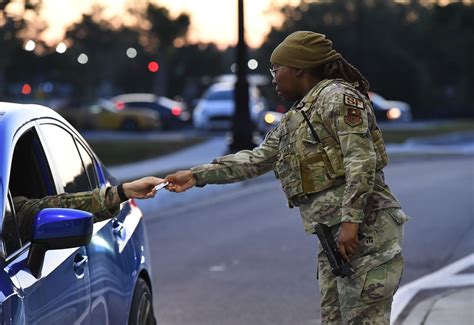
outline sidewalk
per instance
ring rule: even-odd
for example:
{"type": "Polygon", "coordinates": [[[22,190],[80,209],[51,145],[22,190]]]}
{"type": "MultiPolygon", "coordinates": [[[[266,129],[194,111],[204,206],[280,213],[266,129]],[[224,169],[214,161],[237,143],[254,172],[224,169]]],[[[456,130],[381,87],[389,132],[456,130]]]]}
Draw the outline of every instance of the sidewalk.
{"type": "MultiPolygon", "coordinates": [[[[440,270],[401,287],[395,296],[392,308],[392,324],[407,325],[474,324],[474,253],[465,258],[440,270]]],[[[227,145],[225,137],[215,137],[206,142],[172,154],[127,165],[110,167],[109,171],[120,181],[124,181],[150,175],[164,176],[168,173],[200,164],[209,163],[216,157],[223,155],[227,150],[227,145]]],[[[474,155],[474,144],[469,141],[463,145],[449,145],[433,143],[411,143],[395,145],[396,144],[387,145],[387,151],[391,157],[404,156],[410,156],[418,154],[427,155],[437,155],[446,154],[451,155],[470,156],[474,155]]]]}
{"type": "Polygon", "coordinates": [[[474,253],[431,274],[425,276],[403,286],[396,293],[392,306],[392,324],[401,325],[435,325],[454,324],[458,325],[467,324],[474,324],[474,253]]]}
{"type": "Polygon", "coordinates": [[[121,181],[139,178],[144,176],[157,175],[163,176],[171,172],[182,169],[186,169],[199,164],[210,163],[213,158],[223,155],[227,149],[227,145],[225,137],[215,137],[201,144],[164,156],[158,158],[150,159],[126,165],[115,166],[108,168],[112,175],[121,181]]]}
{"type": "Polygon", "coordinates": [[[419,324],[430,325],[443,325],[447,324],[466,325],[470,325],[474,324],[474,313],[473,309],[474,303],[474,288],[461,288],[463,287],[450,289],[445,292],[436,294],[419,302],[408,312],[405,313],[409,314],[402,321],[398,320],[392,324],[415,325],[419,324]]]}

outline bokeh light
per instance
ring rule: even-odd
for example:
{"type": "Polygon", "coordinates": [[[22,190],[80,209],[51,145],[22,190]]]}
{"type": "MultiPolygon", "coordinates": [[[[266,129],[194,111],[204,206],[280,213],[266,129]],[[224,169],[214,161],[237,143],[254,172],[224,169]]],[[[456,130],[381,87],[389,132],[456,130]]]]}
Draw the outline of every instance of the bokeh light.
{"type": "Polygon", "coordinates": [[[31,94],[32,90],[31,86],[27,83],[26,83],[24,84],[23,84],[21,92],[23,95],[27,95],[31,94]]]}
{"type": "Polygon", "coordinates": [[[56,48],[56,52],[61,54],[66,52],[67,48],[66,44],[64,42],[60,42],[57,46],[56,48]]]}
{"type": "Polygon", "coordinates": [[[24,49],[27,51],[33,51],[35,49],[36,45],[36,43],[32,40],[28,40],[25,45],[24,49]]]}
{"type": "Polygon", "coordinates": [[[148,66],[148,70],[151,72],[157,72],[159,69],[159,65],[156,61],[152,61],[150,62],[149,62],[148,66]]]}
{"type": "Polygon", "coordinates": [[[387,115],[388,119],[392,120],[400,118],[401,114],[401,113],[400,109],[396,108],[392,108],[388,110],[387,115]]]}
{"type": "Polygon", "coordinates": [[[78,57],[77,61],[81,64],[86,64],[88,61],[88,57],[85,53],[81,53],[78,57]]]}
{"type": "Polygon", "coordinates": [[[271,124],[275,122],[275,120],[276,120],[274,115],[270,113],[266,113],[264,117],[264,119],[267,124],[271,124]]]}
{"type": "Polygon", "coordinates": [[[130,58],[135,58],[137,55],[137,51],[136,49],[131,47],[126,50],[126,55],[130,58]]]}
{"type": "Polygon", "coordinates": [[[258,61],[254,59],[250,59],[247,64],[249,69],[251,70],[255,70],[258,66],[258,61]]]}

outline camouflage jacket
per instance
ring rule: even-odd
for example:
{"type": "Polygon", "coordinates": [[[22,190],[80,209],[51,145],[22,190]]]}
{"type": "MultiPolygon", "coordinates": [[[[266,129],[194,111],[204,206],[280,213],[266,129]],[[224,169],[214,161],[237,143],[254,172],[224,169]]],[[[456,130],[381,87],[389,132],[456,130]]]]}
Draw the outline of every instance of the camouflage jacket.
{"type": "Polygon", "coordinates": [[[368,213],[382,208],[401,207],[385,183],[382,168],[385,164],[381,156],[385,151],[380,132],[376,126],[375,117],[370,102],[351,85],[341,80],[322,80],[285,114],[280,124],[267,134],[260,146],[252,150],[245,150],[215,159],[212,163],[194,167],[192,171],[198,185],[228,183],[235,182],[258,176],[271,170],[275,171],[289,200],[290,207],[299,206],[306,231],[312,233],[315,223],[323,223],[330,226],[343,222],[362,222],[368,213]],[[302,116],[301,111],[305,112],[309,121],[321,139],[316,139],[307,123],[302,116]],[[305,174],[310,174],[311,186],[304,186],[308,183],[305,174]],[[316,158],[310,156],[319,153],[316,158]],[[375,137],[380,138],[374,142],[375,137]]]}
{"type": "Polygon", "coordinates": [[[95,189],[89,192],[69,193],[65,193],[53,196],[44,197],[39,199],[29,199],[25,197],[19,196],[13,198],[13,203],[15,211],[17,223],[20,231],[20,235],[22,239],[27,241],[31,239],[31,231],[33,224],[33,217],[41,210],[45,208],[71,208],[90,212],[94,214],[94,222],[102,221],[113,217],[117,215],[119,211],[119,202],[114,202],[113,195],[115,187],[108,187],[95,189]]]}

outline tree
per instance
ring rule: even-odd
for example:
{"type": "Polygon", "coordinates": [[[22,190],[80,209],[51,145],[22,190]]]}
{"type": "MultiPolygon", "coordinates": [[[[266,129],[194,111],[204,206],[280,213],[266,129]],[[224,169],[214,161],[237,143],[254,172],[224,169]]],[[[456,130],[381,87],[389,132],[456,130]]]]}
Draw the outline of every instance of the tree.
{"type": "Polygon", "coordinates": [[[188,103],[201,94],[204,89],[213,78],[221,74],[224,70],[221,63],[222,59],[222,54],[216,46],[212,44],[190,44],[176,49],[168,64],[173,67],[172,72],[169,77],[169,90],[168,95],[172,97],[175,96],[182,96],[188,103]]]}
{"type": "Polygon", "coordinates": [[[88,98],[93,98],[97,96],[112,96],[116,85],[124,87],[135,81],[138,85],[143,85],[146,79],[144,73],[146,68],[137,69],[139,60],[144,66],[145,54],[144,48],[140,45],[138,32],[125,26],[118,28],[114,27],[102,18],[102,8],[96,7],[93,13],[89,15],[84,15],[80,22],[70,27],[66,33],[66,39],[71,45],[65,56],[69,59],[67,66],[62,66],[62,73],[67,75],[67,79],[72,81],[76,90],[75,97],[88,98]],[[134,62],[125,53],[130,48],[134,48],[139,54],[134,62]],[[79,64],[77,58],[82,54],[87,55],[88,60],[86,64],[79,64]],[[119,76],[130,76],[126,79],[119,79],[119,76]]]}
{"type": "Polygon", "coordinates": [[[144,12],[136,12],[138,16],[142,16],[142,21],[148,22],[148,28],[142,29],[142,34],[145,40],[145,45],[152,57],[156,58],[159,64],[160,69],[156,74],[156,78],[154,81],[154,93],[161,95],[167,94],[167,87],[169,79],[172,56],[177,52],[174,44],[177,39],[186,36],[190,22],[189,16],[185,14],[180,14],[176,19],[172,19],[169,12],[166,8],[150,3],[149,2],[144,12]]]}
{"type": "Polygon", "coordinates": [[[371,88],[389,98],[404,100],[411,103],[416,117],[431,117],[444,115],[447,107],[453,115],[469,115],[468,104],[472,99],[473,73],[472,55],[474,50],[472,29],[474,18],[474,6],[460,3],[454,3],[444,7],[421,5],[420,1],[412,0],[406,5],[387,0],[360,0],[352,2],[341,0],[335,0],[328,2],[304,2],[297,6],[288,5],[279,9],[284,18],[284,22],[280,29],[273,27],[258,55],[262,58],[269,58],[271,52],[280,41],[290,33],[297,30],[311,30],[326,34],[334,43],[336,48],[368,78],[371,83],[371,88]]]}
{"type": "Polygon", "coordinates": [[[4,97],[7,92],[6,74],[17,57],[17,55],[22,49],[23,42],[20,35],[27,27],[27,22],[24,18],[25,15],[36,16],[42,2],[26,0],[22,3],[16,3],[21,6],[22,6],[23,16],[18,17],[6,11],[12,0],[4,0],[0,2],[0,49],[1,47],[0,56],[0,98],[4,97]]]}

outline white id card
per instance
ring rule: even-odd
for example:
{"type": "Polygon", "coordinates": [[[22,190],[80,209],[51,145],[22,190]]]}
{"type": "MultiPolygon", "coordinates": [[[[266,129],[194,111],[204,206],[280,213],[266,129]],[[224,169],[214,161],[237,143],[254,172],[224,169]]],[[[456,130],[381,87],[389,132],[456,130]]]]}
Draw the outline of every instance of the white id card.
{"type": "Polygon", "coordinates": [[[157,192],[158,190],[163,188],[167,186],[169,184],[168,182],[164,182],[164,183],[159,184],[154,187],[154,188],[157,192]]]}

